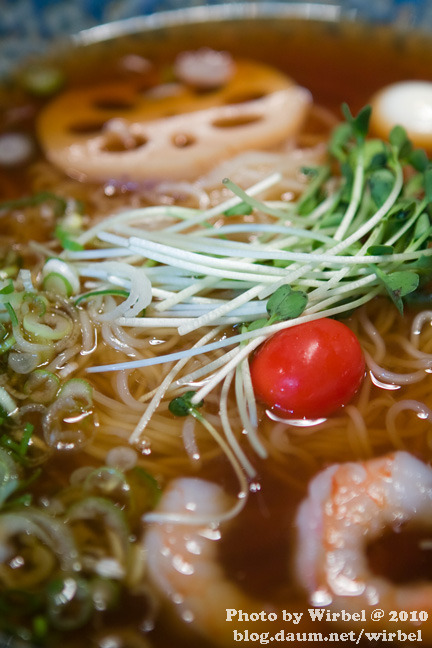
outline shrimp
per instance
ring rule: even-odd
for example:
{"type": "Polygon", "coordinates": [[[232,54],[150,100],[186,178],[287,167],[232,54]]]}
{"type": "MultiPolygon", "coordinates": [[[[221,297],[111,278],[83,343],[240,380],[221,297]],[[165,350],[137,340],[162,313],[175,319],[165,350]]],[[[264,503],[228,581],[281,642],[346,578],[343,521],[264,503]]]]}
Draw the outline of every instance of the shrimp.
{"type": "MultiPolygon", "coordinates": [[[[147,554],[149,576],[154,585],[175,607],[179,617],[202,634],[209,636],[216,644],[229,645],[233,640],[233,624],[227,623],[228,609],[242,611],[244,620],[254,611],[272,612],[272,608],[262,602],[255,601],[233,582],[229,580],[218,560],[218,541],[221,537],[219,526],[161,522],[150,524],[144,540],[147,554]]],[[[166,513],[188,513],[192,515],[218,518],[229,506],[228,497],[218,485],[196,478],[181,478],[171,482],[164,494],[159,510],[166,513]]],[[[253,629],[257,631],[257,623],[253,623],[253,629]]],[[[240,628],[236,618],[235,628],[240,628]]],[[[261,626],[269,630],[265,623],[261,626]]]]}
{"type": "MultiPolygon", "coordinates": [[[[344,610],[352,613],[364,609],[367,621],[363,625],[378,630],[388,626],[392,613],[401,629],[399,611],[424,611],[420,617],[430,616],[428,624],[422,625],[423,639],[432,637],[432,583],[426,582],[399,585],[373,573],[368,565],[366,546],[390,528],[396,530],[409,523],[432,527],[432,468],[406,452],[397,452],[363,462],[330,466],[314,478],[310,484],[308,497],[301,504],[296,518],[298,546],[295,569],[299,581],[307,591],[312,605],[328,607],[331,611],[344,610]],[[379,622],[372,613],[375,608],[380,608],[384,617],[379,622]]],[[[407,623],[410,630],[417,629],[420,625],[407,623]]]]}
{"type": "MultiPolygon", "coordinates": [[[[389,628],[390,611],[395,611],[398,629],[417,630],[420,626],[424,640],[432,640],[432,624],[413,625],[409,622],[405,625],[398,615],[399,611],[425,611],[419,618],[432,617],[432,584],[426,582],[409,585],[396,585],[372,573],[367,563],[366,544],[380,537],[387,528],[399,528],[410,522],[432,526],[432,468],[405,452],[397,452],[387,456],[359,463],[348,463],[329,467],[312,480],[307,498],[301,503],[296,516],[298,547],[293,557],[298,584],[308,593],[312,605],[338,613],[343,629],[347,629],[347,616],[342,617],[341,611],[351,614],[365,609],[362,627],[377,631],[389,628]],[[381,621],[370,620],[372,611],[379,607],[386,613],[381,621]]],[[[230,505],[229,498],[218,485],[197,478],[184,478],[172,481],[162,497],[157,517],[149,519],[144,539],[149,577],[155,589],[173,606],[177,616],[199,633],[208,637],[217,645],[232,646],[234,628],[241,633],[247,628],[256,641],[269,636],[276,627],[271,621],[285,619],[284,611],[305,606],[285,629],[300,631],[298,641],[305,641],[305,630],[318,629],[307,603],[297,592],[282,590],[285,610],[280,608],[280,596],[275,603],[256,599],[230,579],[219,559],[218,544],[226,527],[204,521],[221,519],[230,505]]],[[[326,614],[323,623],[330,621],[326,614]]]]}

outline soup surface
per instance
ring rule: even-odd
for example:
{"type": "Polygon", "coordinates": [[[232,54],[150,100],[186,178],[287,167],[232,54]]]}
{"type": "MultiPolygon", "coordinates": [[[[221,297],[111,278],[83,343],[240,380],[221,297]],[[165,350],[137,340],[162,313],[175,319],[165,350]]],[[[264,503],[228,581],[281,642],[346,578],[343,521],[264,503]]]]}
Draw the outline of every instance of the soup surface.
{"type": "MultiPolygon", "coordinates": [[[[432,45],[426,37],[350,24],[263,18],[168,27],[83,46],[21,69],[0,90],[0,417],[0,632],[28,645],[114,648],[260,644],[283,630],[284,640],[317,645],[312,633],[355,632],[352,643],[371,645],[359,632],[374,632],[374,623],[325,617],[314,622],[308,608],[369,615],[378,606],[385,612],[376,632],[422,632],[423,645],[432,645],[430,579],[431,345],[429,278],[430,217],[427,161],[376,145],[365,168],[374,180],[358,178],[361,197],[346,199],[356,182],[348,168],[365,143],[358,115],[377,90],[400,79],[431,79],[432,45]],[[261,351],[249,354],[268,334],[305,318],[317,319],[333,317],[354,333],[360,345],[359,373],[349,397],[325,411],[291,409],[261,397],[256,403],[249,369],[261,351]],[[327,546],[337,532],[368,595],[347,593],[322,582],[327,546]],[[367,219],[390,201],[395,179],[401,181],[396,205],[354,241],[367,219]],[[338,156],[328,157],[328,143],[341,119],[348,123],[338,156]],[[401,506],[393,492],[408,491],[409,483],[418,485],[421,503],[401,506]],[[340,264],[330,246],[354,236],[344,256],[367,258],[340,264]],[[364,494],[353,477],[361,469],[368,476],[364,494]],[[309,257],[322,251],[321,265],[308,273],[309,257]],[[329,466],[352,464],[347,473],[323,473],[329,466]],[[269,297],[289,284],[276,305],[267,307],[269,297]],[[195,346],[208,346],[186,358],[180,353],[195,346]],[[183,68],[183,52],[199,54],[183,68]],[[208,119],[218,135],[206,141],[208,119]],[[290,112],[284,128],[277,110],[290,112]],[[350,518],[349,499],[359,507],[350,518]],[[171,139],[151,146],[169,131],[171,139]],[[334,519],[349,520],[340,531],[334,519]],[[375,579],[371,596],[367,579],[375,579]]],[[[314,390],[333,379],[331,359],[312,374],[314,390]]]]}

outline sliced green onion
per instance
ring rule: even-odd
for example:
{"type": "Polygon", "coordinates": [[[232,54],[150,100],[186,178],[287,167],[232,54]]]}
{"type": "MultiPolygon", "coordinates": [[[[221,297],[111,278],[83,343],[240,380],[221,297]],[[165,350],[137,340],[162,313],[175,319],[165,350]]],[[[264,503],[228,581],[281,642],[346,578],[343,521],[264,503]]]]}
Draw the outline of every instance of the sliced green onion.
{"type": "Polygon", "coordinates": [[[102,497],[95,497],[91,496],[77,502],[70,507],[67,514],[67,519],[69,523],[81,520],[90,520],[102,517],[106,526],[111,529],[120,541],[123,551],[122,559],[126,559],[129,547],[129,529],[125,515],[119,507],[111,501],[102,497]]]}
{"type": "Polygon", "coordinates": [[[33,634],[38,643],[42,640],[45,640],[48,634],[49,627],[47,618],[40,614],[33,617],[32,622],[32,626],[33,634]]]}
{"type": "Polygon", "coordinates": [[[73,537],[70,531],[62,520],[56,518],[44,511],[36,508],[28,507],[21,511],[19,510],[12,512],[2,513],[0,516],[0,546],[7,546],[10,539],[19,534],[23,534],[37,538],[41,541],[41,544],[50,549],[57,557],[62,570],[69,572],[80,566],[77,560],[77,551],[73,537]]]}
{"type": "Polygon", "coordinates": [[[0,294],[5,295],[6,295],[10,294],[14,292],[14,286],[12,281],[7,281],[9,282],[4,283],[2,287],[0,289],[0,294]]]}
{"type": "Polygon", "coordinates": [[[91,385],[86,380],[79,378],[72,378],[65,383],[60,389],[58,393],[58,398],[71,398],[77,401],[84,401],[86,409],[92,405],[93,397],[93,390],[91,385]]]}
{"type": "MultiPolygon", "coordinates": [[[[124,473],[114,467],[103,466],[92,471],[86,478],[83,485],[84,489],[88,492],[93,492],[107,498],[124,500],[125,496],[129,496],[130,489],[124,473]]],[[[125,503],[121,500],[121,504],[125,503]]]]}
{"type": "Polygon", "coordinates": [[[66,200],[60,196],[47,191],[44,191],[34,195],[0,202],[0,210],[5,209],[9,210],[14,209],[19,209],[32,206],[37,206],[49,202],[54,202],[54,212],[56,217],[60,217],[63,216],[66,210],[67,204],[66,200]]]}
{"type": "Polygon", "coordinates": [[[65,83],[65,77],[63,72],[60,68],[42,65],[33,65],[19,74],[19,81],[22,87],[31,94],[38,97],[48,97],[59,91],[65,83]]]}
{"type": "Polygon", "coordinates": [[[80,251],[84,249],[82,245],[72,238],[72,236],[70,232],[59,226],[57,226],[55,230],[55,235],[64,249],[70,251],[80,251]]]}
{"type": "Polygon", "coordinates": [[[0,447],[0,508],[5,501],[17,488],[19,484],[20,474],[18,466],[7,451],[0,447]]]}
{"type": "Polygon", "coordinates": [[[17,410],[17,406],[15,402],[8,392],[7,392],[5,388],[0,386],[0,417],[5,418],[9,416],[17,410]]]}
{"type": "Polygon", "coordinates": [[[72,286],[68,280],[62,275],[58,273],[52,272],[43,278],[43,289],[48,292],[52,292],[60,295],[70,297],[73,292],[72,286]]]}
{"type": "MultiPolygon", "coordinates": [[[[0,445],[4,448],[12,453],[12,457],[14,461],[22,465],[28,465],[26,456],[30,447],[32,435],[35,427],[30,423],[26,423],[22,431],[21,439],[17,441],[13,438],[5,434],[0,437],[0,445]]],[[[34,471],[29,479],[25,483],[31,484],[37,477],[37,471],[34,471]]]]}
{"type": "Polygon", "coordinates": [[[44,289],[56,292],[56,286],[60,276],[64,283],[63,289],[66,288],[66,295],[69,296],[79,291],[80,283],[77,270],[70,264],[59,258],[50,258],[46,262],[42,271],[44,289]]]}
{"type": "Polygon", "coordinates": [[[26,455],[29,447],[31,438],[34,431],[34,425],[30,423],[26,423],[24,427],[22,436],[20,441],[19,448],[19,453],[22,457],[26,455]]]}
{"type": "Polygon", "coordinates": [[[162,490],[157,480],[148,472],[140,466],[136,466],[128,472],[127,477],[129,483],[134,484],[131,491],[132,495],[139,493],[139,499],[137,495],[136,506],[144,509],[153,508],[156,506],[159,501],[162,494],[162,490]]]}
{"type": "Polygon", "coordinates": [[[125,290],[121,289],[103,289],[99,290],[95,290],[81,295],[75,300],[75,305],[79,305],[83,301],[94,297],[107,295],[114,296],[119,296],[127,298],[129,296],[129,292],[125,290]]]}
{"type": "Polygon", "coordinates": [[[24,393],[28,394],[33,402],[44,403],[51,402],[55,397],[60,385],[60,379],[54,374],[44,369],[35,369],[29,376],[24,386],[24,393]]]}
{"type": "Polygon", "coordinates": [[[38,338],[49,341],[58,340],[62,339],[69,335],[72,330],[72,323],[70,319],[59,313],[52,314],[53,327],[39,321],[34,313],[31,313],[24,316],[23,321],[23,328],[29,333],[34,335],[38,338]]]}
{"type": "Polygon", "coordinates": [[[63,631],[70,631],[80,628],[87,623],[91,616],[93,609],[93,605],[91,593],[88,584],[83,578],[79,578],[75,576],[67,576],[51,582],[47,590],[47,611],[50,622],[56,628],[63,631]]]}
{"type": "Polygon", "coordinates": [[[29,306],[34,306],[40,318],[47,312],[48,302],[47,298],[43,295],[37,293],[29,292],[25,292],[23,295],[23,301],[29,306]]]}
{"type": "Polygon", "coordinates": [[[41,358],[39,354],[26,352],[16,351],[12,351],[8,357],[8,364],[9,368],[17,374],[26,375],[30,373],[34,370],[41,364],[41,358]]]}
{"type": "Polygon", "coordinates": [[[13,291],[12,293],[0,293],[0,304],[4,304],[4,308],[8,308],[7,305],[8,304],[14,308],[18,309],[22,303],[24,292],[13,291]]]}
{"type": "Polygon", "coordinates": [[[10,303],[6,302],[5,305],[6,310],[7,310],[13,327],[18,326],[19,323],[18,318],[13,307],[10,303]]]}
{"type": "Polygon", "coordinates": [[[74,451],[83,447],[93,439],[98,425],[93,412],[86,403],[82,404],[76,398],[70,397],[63,397],[61,398],[56,398],[53,403],[49,405],[42,419],[42,426],[45,441],[49,448],[64,451],[74,451]]]}
{"type": "Polygon", "coordinates": [[[16,341],[13,335],[11,334],[5,339],[0,342],[0,355],[6,352],[13,347],[16,341]]]}

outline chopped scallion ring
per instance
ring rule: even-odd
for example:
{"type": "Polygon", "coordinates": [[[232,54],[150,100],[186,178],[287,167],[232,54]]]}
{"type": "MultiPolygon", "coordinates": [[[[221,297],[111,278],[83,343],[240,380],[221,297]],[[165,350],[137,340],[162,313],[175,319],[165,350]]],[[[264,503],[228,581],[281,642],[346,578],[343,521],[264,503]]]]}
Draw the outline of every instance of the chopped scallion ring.
{"type": "Polygon", "coordinates": [[[50,258],[45,264],[42,272],[44,289],[59,294],[70,296],[79,292],[80,286],[79,276],[76,270],[72,265],[61,259],[57,258],[50,258]]]}
{"type": "Polygon", "coordinates": [[[93,395],[92,397],[93,391],[91,385],[86,380],[78,378],[72,378],[65,383],[60,389],[58,393],[58,398],[72,398],[75,400],[84,401],[86,409],[92,405],[93,395]]]}
{"type": "Polygon", "coordinates": [[[95,297],[107,295],[116,296],[127,297],[129,296],[129,292],[125,290],[121,289],[112,289],[108,288],[108,289],[95,290],[81,295],[75,300],[75,305],[78,305],[85,300],[95,297]]]}
{"type": "Polygon", "coordinates": [[[6,390],[5,388],[0,386],[0,417],[5,418],[9,416],[14,413],[17,409],[17,405],[15,401],[6,390]]]}

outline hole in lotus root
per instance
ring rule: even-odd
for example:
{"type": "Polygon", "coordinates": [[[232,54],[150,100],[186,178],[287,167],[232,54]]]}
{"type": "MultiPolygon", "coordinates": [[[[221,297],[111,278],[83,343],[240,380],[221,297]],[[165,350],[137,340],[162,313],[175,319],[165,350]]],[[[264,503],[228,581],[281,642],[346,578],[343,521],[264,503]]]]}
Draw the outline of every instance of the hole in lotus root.
{"type": "Polygon", "coordinates": [[[103,145],[101,147],[102,151],[114,153],[123,152],[134,150],[144,146],[147,144],[148,140],[145,136],[130,134],[126,137],[121,134],[113,132],[108,132],[105,136],[103,145]]]}
{"type": "Polygon", "coordinates": [[[104,127],[106,121],[89,121],[87,122],[79,122],[74,124],[70,124],[68,128],[69,132],[74,135],[86,135],[84,136],[94,135],[100,133],[104,127]]]}
{"type": "Polygon", "coordinates": [[[233,128],[252,124],[260,121],[263,118],[259,115],[237,115],[232,117],[227,117],[216,120],[212,123],[213,127],[218,128],[233,128]]]}
{"type": "Polygon", "coordinates": [[[248,102],[252,101],[256,101],[264,98],[269,93],[256,91],[252,93],[241,93],[237,94],[229,95],[225,98],[225,104],[239,104],[248,102]]]}
{"type": "Polygon", "coordinates": [[[127,101],[120,98],[113,98],[107,97],[96,100],[93,105],[97,109],[107,111],[111,111],[116,112],[126,110],[130,110],[134,107],[133,103],[127,101]]]}

